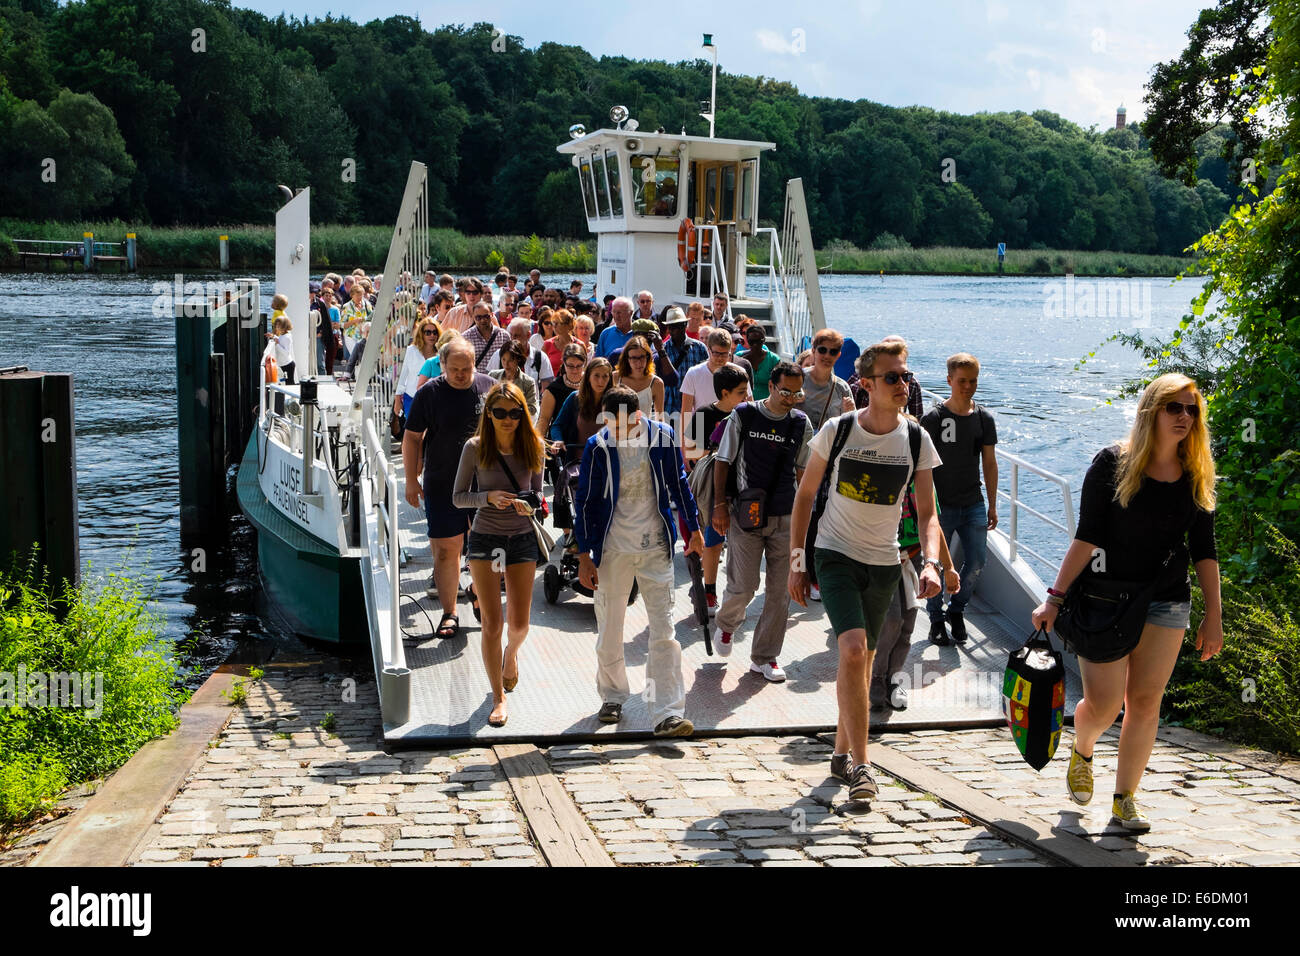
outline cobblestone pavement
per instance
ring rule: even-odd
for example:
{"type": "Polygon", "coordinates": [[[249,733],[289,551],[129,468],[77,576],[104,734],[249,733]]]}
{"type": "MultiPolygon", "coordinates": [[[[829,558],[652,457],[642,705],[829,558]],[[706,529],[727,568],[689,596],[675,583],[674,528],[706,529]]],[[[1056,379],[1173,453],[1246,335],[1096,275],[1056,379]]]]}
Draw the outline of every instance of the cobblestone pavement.
{"type": "MultiPolygon", "coordinates": [[[[344,675],[326,673],[322,665],[278,667],[272,664],[193,771],[151,832],[135,864],[209,866],[428,865],[545,865],[492,749],[382,752],[373,682],[357,682],[354,702],[344,702],[344,675]]],[[[616,865],[1051,866],[1049,858],[1007,840],[939,800],[876,771],[881,792],[869,810],[846,802],[846,786],[828,774],[829,746],[810,737],[749,737],[554,745],[542,753],[616,865]]],[[[1089,808],[1076,808],[1064,793],[1065,748],[1041,775],[1027,768],[1003,730],[924,731],[886,736],[890,748],[1138,863],[1300,864],[1300,783],[1226,756],[1163,740],[1157,743],[1141,796],[1154,824],[1152,832],[1137,838],[1109,828],[1109,800],[1103,797],[1114,770],[1115,735],[1110,733],[1097,745],[1098,796],[1089,808]]]]}
{"type": "Polygon", "coordinates": [[[374,682],[355,684],[355,702],[344,702],[345,687],[338,676],[269,667],[263,679],[249,684],[248,704],[238,709],[220,739],[202,758],[150,834],[136,865],[242,866],[403,865],[541,865],[542,858],[530,841],[526,825],[492,750],[406,751],[391,754],[375,749],[381,734],[374,682]]]}
{"type": "Polygon", "coordinates": [[[829,746],[804,737],[751,737],[665,743],[553,746],[547,753],[552,766],[617,864],[689,864],[812,866],[1045,865],[1035,853],[1004,840],[962,814],[876,771],[880,791],[869,812],[852,812],[853,805],[845,806],[846,785],[828,776],[829,746]]]}
{"type": "MultiPolygon", "coordinates": [[[[1217,746],[1238,759],[1158,738],[1137,796],[1153,825],[1149,833],[1134,836],[1109,822],[1116,763],[1118,728],[1105,733],[1094,750],[1095,796],[1090,806],[1080,808],[1066,794],[1065,775],[1072,736],[1062,737],[1058,754],[1041,774],[1026,766],[1003,730],[973,730],[956,733],[928,730],[890,738],[890,746],[914,759],[944,771],[972,787],[1115,852],[1129,861],[1147,864],[1300,865],[1300,781],[1250,766],[1265,755],[1217,746]]],[[[1189,732],[1180,733],[1192,742],[1219,743],[1189,732]]]]}

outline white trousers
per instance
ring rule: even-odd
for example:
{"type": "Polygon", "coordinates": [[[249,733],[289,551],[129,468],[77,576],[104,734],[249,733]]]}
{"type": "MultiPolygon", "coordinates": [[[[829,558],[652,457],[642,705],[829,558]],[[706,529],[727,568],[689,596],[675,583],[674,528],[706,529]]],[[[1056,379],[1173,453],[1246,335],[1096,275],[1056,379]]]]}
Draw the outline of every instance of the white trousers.
{"type": "Polygon", "coordinates": [[[597,657],[597,688],[603,702],[623,703],[632,695],[627,680],[624,647],[624,626],[628,596],[635,578],[646,608],[649,625],[647,680],[643,694],[654,726],[669,716],[684,717],[685,695],[680,646],[675,638],[672,614],[674,578],[673,567],[665,552],[657,550],[635,553],[603,552],[598,570],[599,582],[594,598],[598,632],[597,657]]]}

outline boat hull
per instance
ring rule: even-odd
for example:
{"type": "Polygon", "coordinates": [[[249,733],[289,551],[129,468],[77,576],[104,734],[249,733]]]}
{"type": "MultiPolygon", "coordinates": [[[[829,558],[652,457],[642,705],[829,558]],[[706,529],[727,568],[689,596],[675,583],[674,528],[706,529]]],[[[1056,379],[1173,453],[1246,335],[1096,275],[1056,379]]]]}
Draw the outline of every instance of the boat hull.
{"type": "Polygon", "coordinates": [[[246,449],[237,478],[237,493],[241,509],[257,532],[259,565],[266,592],[297,634],[307,638],[330,643],[363,646],[370,642],[362,591],[360,558],[341,557],[336,549],[288,520],[266,497],[258,482],[258,435],[255,431],[246,449]]]}

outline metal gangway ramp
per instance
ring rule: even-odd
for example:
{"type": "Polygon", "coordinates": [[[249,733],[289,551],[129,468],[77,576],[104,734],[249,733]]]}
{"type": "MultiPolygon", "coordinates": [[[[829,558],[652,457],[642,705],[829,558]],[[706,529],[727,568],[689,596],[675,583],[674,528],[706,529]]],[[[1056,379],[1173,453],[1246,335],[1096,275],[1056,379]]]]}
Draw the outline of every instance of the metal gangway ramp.
{"type": "MultiPolygon", "coordinates": [[[[508,697],[509,723],[497,729],[486,722],[493,700],[480,657],[479,630],[467,598],[459,601],[460,633],[447,641],[432,635],[441,611],[435,598],[426,596],[433,568],[423,514],[405,502],[399,457],[387,478],[396,476],[398,540],[406,562],[400,564],[401,596],[398,619],[409,677],[409,708],[402,724],[385,722],[385,742],[397,746],[435,746],[513,742],[548,743],[651,736],[647,705],[636,693],[645,686],[648,628],[642,601],[627,609],[625,651],[633,697],[625,703],[622,723],[606,726],[594,719],[602,701],[596,691],[595,616],[591,601],[567,589],[555,606],[544,601],[540,566],[534,589],[530,633],[520,653],[520,680],[508,697]]],[[[749,636],[762,608],[762,591],[753,599],[739,643],[729,658],[709,656],[689,598],[689,579],[678,543],[674,619],[686,686],[686,714],[694,724],[696,735],[807,734],[834,731],[837,718],[835,682],[838,655],[835,640],[819,602],[804,610],[794,604],[781,661],[789,679],[774,685],[749,670],[749,636]]],[[[919,729],[1000,725],[1001,683],[1009,652],[1025,643],[1029,623],[1014,620],[977,597],[966,614],[970,638],[966,645],[940,648],[928,642],[925,609],[920,610],[905,671],[914,683],[906,711],[872,711],[872,728],[919,729]]],[[[1067,664],[1067,698],[1071,707],[1082,696],[1077,672],[1067,664]]],[[[720,595],[725,587],[725,559],[717,586],[720,595]]],[[[994,568],[994,539],[990,536],[990,568],[994,568]]]]}

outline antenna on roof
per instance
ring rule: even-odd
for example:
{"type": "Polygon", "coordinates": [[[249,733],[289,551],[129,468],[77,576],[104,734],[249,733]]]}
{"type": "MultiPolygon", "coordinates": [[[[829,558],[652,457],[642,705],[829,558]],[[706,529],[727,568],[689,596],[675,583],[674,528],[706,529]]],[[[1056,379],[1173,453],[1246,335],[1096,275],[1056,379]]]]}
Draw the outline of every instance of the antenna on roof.
{"type": "Polygon", "coordinates": [[[701,112],[701,116],[709,121],[709,138],[715,137],[716,91],[717,49],[713,42],[712,35],[705,33],[703,37],[703,48],[711,51],[713,60],[711,86],[711,94],[707,112],[701,112]]]}

